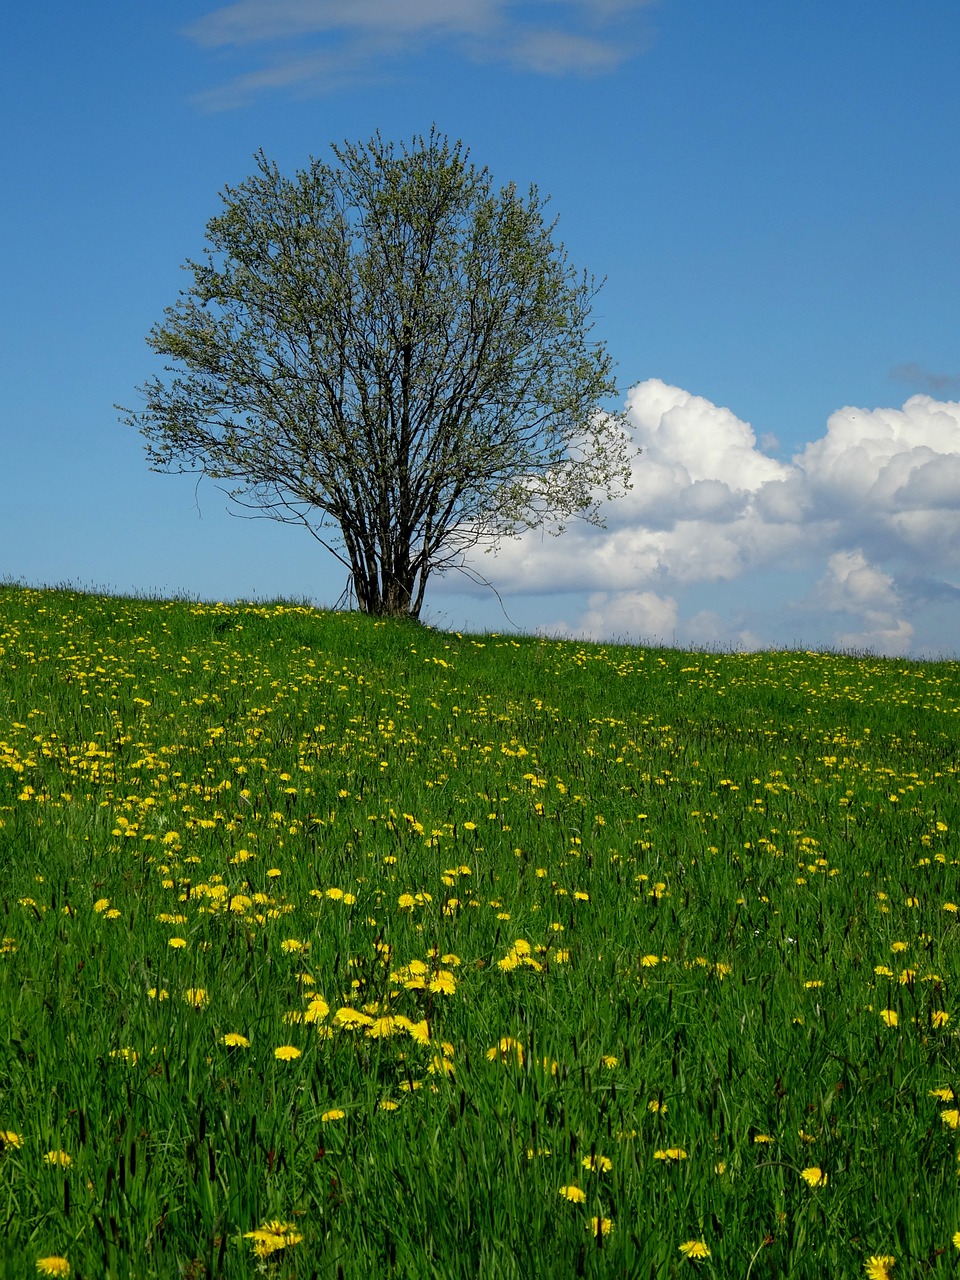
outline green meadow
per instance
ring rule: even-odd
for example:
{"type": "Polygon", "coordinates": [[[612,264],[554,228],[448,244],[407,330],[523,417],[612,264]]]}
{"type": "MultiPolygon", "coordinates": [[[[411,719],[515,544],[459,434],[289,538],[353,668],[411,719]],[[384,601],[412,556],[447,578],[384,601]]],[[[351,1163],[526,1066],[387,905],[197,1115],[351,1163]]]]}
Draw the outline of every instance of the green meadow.
{"type": "Polygon", "coordinates": [[[558,1278],[956,1277],[960,1257],[960,879],[960,665],[809,653],[694,653],[490,635],[468,636],[285,604],[194,604],[3,586],[0,604],[0,1277],[406,1277],[438,1280],[558,1278]]]}

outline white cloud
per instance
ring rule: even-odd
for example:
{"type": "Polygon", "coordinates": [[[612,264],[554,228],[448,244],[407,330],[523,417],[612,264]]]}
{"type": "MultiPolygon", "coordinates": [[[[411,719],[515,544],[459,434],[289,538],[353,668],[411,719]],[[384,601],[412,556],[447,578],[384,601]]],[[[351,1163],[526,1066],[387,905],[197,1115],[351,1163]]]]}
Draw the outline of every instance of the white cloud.
{"type": "Polygon", "coordinates": [[[537,6],[515,0],[239,0],[206,13],[187,27],[184,34],[203,48],[264,51],[265,63],[201,97],[209,107],[235,107],[263,90],[286,88],[319,95],[344,85],[382,77],[437,44],[477,62],[503,62],[521,70],[550,75],[600,73],[619,65],[643,46],[643,32],[630,17],[656,0],[545,0],[537,6]]]}
{"type": "Polygon", "coordinates": [[[679,614],[676,601],[672,598],[659,596],[653,592],[626,591],[619,593],[596,592],[590,595],[585,613],[577,620],[576,634],[585,638],[600,640],[612,637],[632,642],[671,643],[675,638],[679,614]]]}
{"type": "Polygon", "coordinates": [[[590,598],[567,629],[597,637],[629,633],[652,637],[674,632],[685,642],[746,647],[798,643],[872,649],[890,654],[908,652],[917,635],[916,616],[931,601],[956,607],[960,593],[960,404],[915,394],[900,408],[842,408],[829,417],[824,434],[808,444],[787,464],[764,454],[750,425],[725,408],[654,378],[631,388],[627,398],[627,422],[642,452],[634,466],[634,488],[606,509],[607,529],[572,528],[559,540],[531,534],[505,544],[483,568],[502,594],[590,592],[590,598]],[[726,607],[717,608],[718,586],[722,583],[726,607]],[[706,590],[710,607],[695,607],[706,590]]]}

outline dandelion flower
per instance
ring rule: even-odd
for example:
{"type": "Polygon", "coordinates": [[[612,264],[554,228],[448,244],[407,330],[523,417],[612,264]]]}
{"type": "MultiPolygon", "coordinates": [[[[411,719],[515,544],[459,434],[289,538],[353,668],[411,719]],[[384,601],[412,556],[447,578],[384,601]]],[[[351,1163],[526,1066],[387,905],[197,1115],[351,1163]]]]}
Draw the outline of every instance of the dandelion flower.
{"type": "Polygon", "coordinates": [[[184,1000],[196,1009],[202,1008],[208,1001],[206,990],[202,988],[189,988],[184,993],[184,1000]]]}
{"type": "Polygon", "coordinates": [[[456,989],[456,982],[452,972],[445,970],[438,970],[435,976],[428,984],[428,988],[431,992],[449,995],[454,993],[456,989]]]}
{"type": "Polygon", "coordinates": [[[22,1147],[22,1138],[18,1133],[11,1131],[0,1130],[0,1151],[6,1147],[17,1148],[22,1147]]]}
{"type": "Polygon", "coordinates": [[[303,1236],[297,1232],[295,1224],[275,1220],[266,1223],[255,1231],[244,1233],[245,1237],[254,1240],[254,1252],[259,1257],[265,1259],[301,1241],[303,1236]]]}
{"type": "Polygon", "coordinates": [[[612,1169],[612,1162],[610,1158],[601,1155],[585,1156],[582,1161],[582,1166],[587,1169],[593,1172],[607,1172],[612,1169]]]}
{"type": "Polygon", "coordinates": [[[321,1114],[321,1122],[325,1123],[337,1121],[343,1119],[346,1113],[341,1109],[331,1109],[321,1114]]]}
{"type": "Polygon", "coordinates": [[[943,1010],[933,1011],[931,1018],[931,1022],[933,1027],[937,1029],[941,1028],[949,1021],[950,1015],[947,1011],[943,1010]]]}
{"type": "Polygon", "coordinates": [[[64,1257],[56,1255],[36,1259],[36,1268],[41,1275],[52,1277],[69,1277],[71,1273],[71,1267],[69,1261],[64,1257]]]}
{"type": "Polygon", "coordinates": [[[366,1029],[366,1036],[373,1038],[383,1038],[391,1036],[397,1028],[397,1023],[394,1017],[387,1015],[378,1018],[372,1021],[366,1029]]]}
{"type": "Polygon", "coordinates": [[[502,1061],[507,1061],[514,1057],[518,1065],[522,1065],[524,1057],[523,1045],[512,1037],[503,1037],[497,1044],[486,1051],[486,1058],[492,1061],[498,1059],[502,1061]]]}
{"type": "Polygon", "coordinates": [[[181,949],[187,946],[187,940],[181,937],[173,937],[168,940],[168,946],[175,949],[181,949]]]}
{"type": "Polygon", "coordinates": [[[573,1203],[584,1203],[586,1200],[586,1194],[578,1185],[573,1184],[560,1187],[559,1194],[564,1198],[573,1203]]]}
{"type": "Polygon", "coordinates": [[[249,1039],[239,1033],[231,1032],[223,1035],[221,1038],[223,1044],[229,1047],[249,1047],[250,1043],[249,1039]]]}
{"type": "Polygon", "coordinates": [[[53,1150],[47,1152],[43,1158],[45,1162],[51,1165],[58,1165],[62,1167],[69,1167],[72,1163],[72,1157],[66,1152],[62,1150],[53,1150]]]}
{"type": "Polygon", "coordinates": [[[309,1023],[322,1020],[329,1014],[329,1007],[326,1001],[322,997],[315,995],[310,1000],[303,1017],[304,1022],[309,1023]]]}
{"type": "Polygon", "coordinates": [[[346,1006],[335,1012],[333,1020],[335,1024],[349,1028],[361,1026],[369,1027],[373,1021],[371,1017],[361,1011],[346,1006]]]}
{"type": "Polygon", "coordinates": [[[881,1256],[874,1255],[866,1260],[864,1266],[868,1280],[891,1280],[891,1273],[895,1263],[895,1258],[889,1255],[881,1256]]]}
{"type": "Polygon", "coordinates": [[[616,1068],[619,1063],[619,1059],[614,1055],[604,1055],[601,1059],[601,1064],[606,1068],[611,1070],[616,1068]]]}
{"type": "Polygon", "coordinates": [[[945,1102],[951,1102],[955,1100],[954,1090],[948,1086],[942,1086],[929,1091],[929,1096],[933,1097],[945,1102]]]}
{"type": "Polygon", "coordinates": [[[822,1171],[822,1169],[816,1166],[804,1168],[801,1172],[801,1176],[806,1183],[812,1188],[817,1188],[826,1185],[828,1178],[827,1174],[822,1171]]]}
{"type": "Polygon", "coordinates": [[[274,1057],[279,1060],[284,1061],[295,1060],[301,1056],[301,1050],[291,1045],[283,1045],[274,1049],[274,1057]]]}
{"type": "Polygon", "coordinates": [[[960,1110],[954,1109],[950,1109],[942,1112],[941,1117],[942,1122],[950,1128],[955,1129],[960,1128],[960,1110]]]}
{"type": "Polygon", "coordinates": [[[700,1240],[688,1240],[679,1246],[679,1251],[683,1254],[685,1258],[692,1260],[699,1260],[710,1256],[710,1251],[704,1241],[700,1240]]]}
{"type": "Polygon", "coordinates": [[[665,1161],[669,1161],[682,1160],[687,1158],[687,1153],[683,1148],[677,1147],[657,1150],[654,1153],[654,1159],[665,1161]]]}
{"type": "Polygon", "coordinates": [[[608,1218],[591,1217],[587,1225],[588,1230],[595,1236],[605,1236],[611,1233],[614,1227],[614,1222],[608,1218]]]}

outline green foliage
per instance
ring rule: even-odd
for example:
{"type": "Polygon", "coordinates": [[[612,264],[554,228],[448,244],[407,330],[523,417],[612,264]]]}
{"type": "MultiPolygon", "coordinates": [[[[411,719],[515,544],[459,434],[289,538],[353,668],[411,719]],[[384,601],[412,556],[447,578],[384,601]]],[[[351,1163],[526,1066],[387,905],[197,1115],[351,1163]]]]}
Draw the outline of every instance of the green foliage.
{"type": "Polygon", "coordinates": [[[524,199],[512,184],[495,192],[488,172],[469,165],[464,148],[433,133],[400,153],[380,139],[334,149],[338,167],[315,161],[288,179],[260,152],[257,175],[223,193],[223,212],[208,222],[205,259],[186,263],[192,282],[149,336],[150,347],[173,363],[141,389],[147,406],[124,419],[143,431],[154,470],[198,470],[227,484],[231,497],[276,519],[304,524],[349,567],[358,602],[366,613],[419,615],[428,575],[457,566],[475,544],[576,515],[597,521],[600,501],[630,482],[622,415],[600,413],[598,402],[615,391],[610,358],[602,344],[589,340],[593,281],[575,273],[543,217],[545,203],[533,187],[524,199]]]}
{"type": "Polygon", "coordinates": [[[396,621],[315,612],[302,606],[140,601],[0,588],[3,717],[0,733],[0,1214],[5,1225],[0,1276],[35,1275],[38,1258],[67,1258],[75,1276],[502,1277],[863,1276],[869,1258],[896,1258],[894,1276],[953,1276],[960,1216],[957,1053],[960,667],[819,654],[699,654],[432,632],[396,621]]]}

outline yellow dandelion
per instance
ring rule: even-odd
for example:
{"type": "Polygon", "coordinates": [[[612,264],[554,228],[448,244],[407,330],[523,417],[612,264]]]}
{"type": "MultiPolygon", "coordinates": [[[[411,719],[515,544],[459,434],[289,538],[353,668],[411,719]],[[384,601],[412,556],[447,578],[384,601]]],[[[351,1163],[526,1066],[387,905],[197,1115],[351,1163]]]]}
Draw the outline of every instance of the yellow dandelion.
{"type": "Polygon", "coordinates": [[[601,1059],[601,1064],[606,1068],[611,1070],[616,1068],[619,1063],[619,1058],[613,1055],[604,1055],[601,1059]]]}
{"type": "Polygon", "coordinates": [[[312,1023],[317,1021],[321,1021],[329,1014],[329,1006],[323,998],[315,995],[310,1000],[303,1016],[304,1023],[312,1023]]]}
{"type": "Polygon", "coordinates": [[[382,1016],[372,1021],[366,1029],[367,1036],[374,1038],[383,1038],[391,1036],[397,1028],[397,1022],[395,1018],[390,1016],[382,1016]]]}
{"type": "Polygon", "coordinates": [[[289,1045],[283,1045],[274,1049],[274,1057],[279,1060],[284,1061],[295,1060],[301,1056],[301,1050],[295,1046],[289,1045]]]}
{"type": "Polygon", "coordinates": [[[668,1107],[666,1103],[659,1099],[653,1099],[648,1102],[647,1107],[650,1112],[664,1114],[668,1111],[668,1107]]]}
{"type": "Polygon", "coordinates": [[[515,1060],[519,1066],[523,1064],[524,1054],[523,1045],[512,1037],[503,1037],[497,1044],[486,1051],[486,1056],[488,1060],[510,1061],[515,1060]]]}
{"type": "Polygon", "coordinates": [[[769,1135],[764,1133],[760,1133],[754,1136],[753,1141],[756,1144],[770,1144],[775,1140],[769,1135]]]}
{"type": "Polygon", "coordinates": [[[293,938],[287,938],[281,944],[281,948],[283,952],[290,954],[295,954],[305,950],[305,945],[301,940],[293,938]]]}
{"type": "Polygon", "coordinates": [[[439,970],[433,978],[428,984],[428,990],[435,993],[440,993],[448,995],[453,994],[456,989],[456,983],[455,978],[452,972],[445,970],[439,970]]]}
{"type": "Polygon", "coordinates": [[[262,1259],[267,1259],[277,1253],[302,1241],[302,1236],[296,1229],[295,1224],[274,1220],[253,1231],[244,1233],[245,1238],[252,1239],[255,1254],[262,1259]]]}
{"type": "Polygon", "coordinates": [[[682,1148],[676,1147],[665,1149],[659,1149],[654,1152],[654,1159],[664,1161],[675,1161],[682,1160],[687,1158],[687,1152],[682,1148]]]}
{"type": "Polygon", "coordinates": [[[612,1168],[612,1163],[611,1159],[605,1156],[597,1155],[583,1157],[582,1166],[587,1169],[593,1172],[609,1172],[612,1168]]]}
{"type": "Polygon", "coordinates": [[[187,947],[187,940],[181,937],[173,937],[168,940],[168,946],[175,949],[181,949],[187,947]]]}
{"type": "Polygon", "coordinates": [[[72,1158],[66,1151],[60,1150],[51,1150],[46,1153],[43,1158],[45,1162],[51,1165],[57,1165],[61,1167],[69,1167],[72,1163],[72,1158]]]}
{"type": "Polygon", "coordinates": [[[68,1260],[64,1257],[56,1255],[36,1259],[36,1268],[41,1275],[51,1277],[69,1277],[71,1273],[71,1266],[68,1260]]]}
{"type": "Polygon", "coordinates": [[[941,1117],[942,1122],[950,1128],[955,1129],[960,1128],[960,1110],[954,1109],[950,1109],[942,1112],[941,1117]]]}
{"type": "Polygon", "coordinates": [[[950,1018],[950,1014],[946,1011],[942,1010],[932,1012],[931,1021],[933,1027],[937,1029],[941,1028],[946,1025],[950,1018]]]}
{"type": "Polygon", "coordinates": [[[331,1109],[321,1114],[321,1123],[328,1123],[338,1121],[344,1118],[346,1113],[343,1109],[331,1109]]]}
{"type": "Polygon", "coordinates": [[[184,1000],[196,1009],[203,1007],[208,1001],[206,990],[202,988],[189,988],[184,993],[184,1000]]]}
{"type": "Polygon", "coordinates": [[[801,1172],[801,1176],[806,1183],[812,1188],[818,1188],[826,1185],[829,1176],[820,1168],[816,1166],[804,1168],[801,1172]]]}
{"type": "Polygon", "coordinates": [[[608,1218],[591,1217],[587,1224],[587,1229],[595,1236],[605,1236],[611,1233],[614,1228],[614,1222],[608,1218]]]}
{"type": "Polygon", "coordinates": [[[704,1241],[700,1240],[689,1240],[678,1246],[679,1250],[686,1258],[694,1261],[706,1258],[710,1256],[710,1251],[704,1241]]]}
{"type": "Polygon", "coordinates": [[[223,1035],[221,1038],[222,1043],[229,1047],[250,1047],[250,1040],[246,1037],[239,1033],[231,1032],[223,1035]]]}
{"type": "Polygon", "coordinates": [[[430,1040],[429,1023],[424,1019],[416,1023],[411,1023],[407,1028],[409,1035],[418,1043],[422,1045],[427,1045],[430,1040]]]}
{"type": "Polygon", "coordinates": [[[371,1017],[361,1011],[348,1007],[343,1007],[334,1014],[333,1020],[335,1024],[349,1029],[360,1026],[369,1027],[373,1021],[371,1017]]]}
{"type": "Polygon", "coordinates": [[[891,1273],[895,1265],[895,1257],[887,1255],[881,1256],[873,1255],[866,1260],[864,1266],[868,1280],[891,1280],[891,1273]]]}
{"type": "Polygon", "coordinates": [[[391,1099],[382,1099],[379,1104],[379,1109],[388,1112],[397,1111],[399,1104],[391,1099]]]}
{"type": "Polygon", "coordinates": [[[586,1194],[578,1185],[572,1184],[565,1186],[561,1186],[559,1190],[560,1196],[573,1203],[584,1203],[586,1200],[586,1194]]]}
{"type": "Polygon", "coordinates": [[[936,1098],[941,1101],[946,1102],[951,1102],[955,1100],[954,1092],[950,1086],[942,1086],[929,1091],[929,1096],[936,1098]]]}

